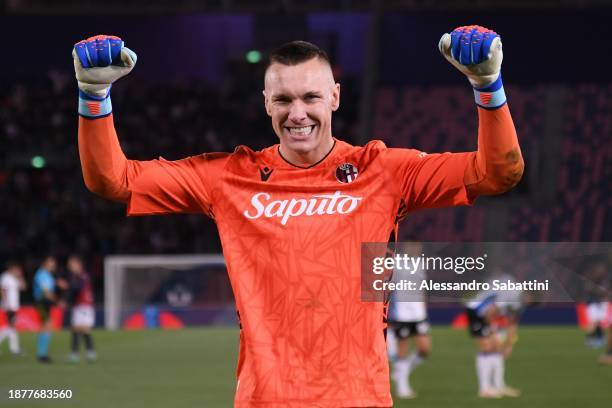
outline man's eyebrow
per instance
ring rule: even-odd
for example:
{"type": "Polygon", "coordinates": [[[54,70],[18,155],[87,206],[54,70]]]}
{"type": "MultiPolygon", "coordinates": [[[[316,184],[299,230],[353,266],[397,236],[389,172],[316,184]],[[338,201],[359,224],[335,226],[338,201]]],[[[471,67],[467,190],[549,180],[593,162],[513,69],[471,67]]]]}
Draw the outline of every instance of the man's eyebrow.
{"type": "MultiPolygon", "coordinates": [[[[272,101],[289,101],[293,98],[291,96],[287,94],[281,93],[282,94],[277,94],[272,97],[272,101]]],[[[302,95],[302,98],[319,97],[323,96],[320,92],[316,91],[308,91],[302,95]]]]}
{"type": "Polygon", "coordinates": [[[272,97],[273,102],[274,101],[278,101],[280,100],[282,101],[291,100],[291,98],[289,95],[280,93],[282,94],[277,94],[272,97]]]}

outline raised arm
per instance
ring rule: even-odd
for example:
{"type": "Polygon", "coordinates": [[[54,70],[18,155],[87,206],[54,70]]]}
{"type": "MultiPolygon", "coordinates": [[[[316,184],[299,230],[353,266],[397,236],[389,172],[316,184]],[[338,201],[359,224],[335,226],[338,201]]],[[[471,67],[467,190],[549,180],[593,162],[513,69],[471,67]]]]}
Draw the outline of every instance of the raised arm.
{"type": "MultiPolygon", "coordinates": [[[[78,139],[80,159],[85,185],[91,192],[108,199],[122,202],[126,202],[130,198],[128,169],[134,166],[126,158],[120,146],[114,126],[112,114],[106,117],[97,119],[89,119],[79,116],[79,124],[78,139]]],[[[129,173],[134,173],[133,169],[129,173]]]]}
{"type": "Polygon", "coordinates": [[[124,47],[123,41],[115,36],[95,36],[74,45],[73,56],[76,76],[79,87],[79,151],[84,180],[89,190],[105,198],[126,203],[130,214],[146,214],[180,212],[204,212],[212,216],[212,198],[213,182],[206,177],[213,171],[221,171],[228,155],[212,154],[196,156],[176,161],[156,160],[144,161],[128,160],[121,149],[113,121],[110,89],[113,82],[130,72],[136,63],[136,54],[124,47]]]}
{"type": "Polygon", "coordinates": [[[515,128],[507,104],[496,109],[490,110],[478,107],[479,124],[478,129],[478,150],[472,154],[464,171],[464,180],[469,196],[474,197],[481,195],[491,195],[503,193],[515,186],[521,179],[524,168],[524,164],[515,128]]]}
{"type": "Polygon", "coordinates": [[[105,198],[126,203],[130,196],[129,190],[128,161],[122,151],[114,128],[110,92],[112,83],[129,73],[135,66],[137,59],[136,54],[124,46],[123,42],[119,37],[100,35],[78,42],[74,47],[72,54],[79,91],[79,129],[78,133],[79,151],[84,180],[89,190],[105,198]]]}
{"type": "Polygon", "coordinates": [[[440,153],[428,154],[411,149],[387,149],[386,164],[398,182],[403,203],[400,207],[400,218],[410,211],[426,208],[444,207],[469,204],[479,195],[499,194],[507,191],[518,183],[523,173],[523,158],[502,85],[500,72],[502,56],[500,37],[493,32],[477,26],[457,28],[453,33],[442,36],[439,46],[441,52],[450,62],[466,75],[474,87],[478,116],[478,150],[474,152],[458,153],[440,153]]]}
{"type": "Polygon", "coordinates": [[[479,124],[478,131],[478,149],[472,162],[468,163],[464,173],[465,183],[470,196],[497,194],[505,192],[517,184],[522,176],[524,165],[514,125],[507,104],[501,76],[501,66],[503,58],[501,37],[493,31],[480,26],[464,26],[442,36],[438,46],[441,53],[448,61],[467,77],[474,89],[475,101],[478,107],[479,124]]]}
{"type": "Polygon", "coordinates": [[[399,182],[405,210],[468,204],[477,196],[499,194],[508,190],[517,184],[522,177],[524,165],[515,128],[507,104],[500,73],[502,57],[501,41],[496,33],[478,26],[470,26],[459,28],[441,38],[439,45],[440,51],[451,63],[467,76],[473,87],[479,119],[478,132],[478,148],[476,152],[456,153],[426,154],[415,150],[403,149],[388,149],[387,162],[399,182]]]}
{"type": "MultiPolygon", "coordinates": [[[[79,141],[79,151],[83,175],[86,187],[91,191],[104,198],[127,203],[136,187],[143,185],[144,178],[154,178],[158,183],[165,182],[167,188],[172,188],[173,181],[183,181],[195,188],[201,183],[197,174],[199,167],[205,166],[206,156],[198,156],[176,161],[154,160],[147,161],[127,160],[120,146],[115,128],[112,114],[101,118],[89,118],[80,116],[78,137],[79,141]],[[188,173],[192,171],[191,175],[180,173],[188,173]],[[192,180],[183,180],[187,177],[192,180]]],[[[178,188],[185,187],[178,184],[174,186],[175,194],[179,194],[178,188]]]]}

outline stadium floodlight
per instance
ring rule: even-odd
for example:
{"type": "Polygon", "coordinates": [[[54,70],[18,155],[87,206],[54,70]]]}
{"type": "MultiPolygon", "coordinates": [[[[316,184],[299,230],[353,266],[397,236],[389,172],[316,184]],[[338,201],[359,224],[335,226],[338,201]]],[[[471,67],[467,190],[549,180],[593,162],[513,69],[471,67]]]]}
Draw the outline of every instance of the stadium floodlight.
{"type": "Polygon", "coordinates": [[[246,54],[246,58],[249,63],[255,64],[261,61],[262,56],[260,51],[256,50],[251,50],[246,54]]]}
{"type": "Polygon", "coordinates": [[[37,155],[37,156],[32,157],[31,162],[32,167],[39,169],[44,167],[46,163],[44,157],[40,156],[37,155]]]}

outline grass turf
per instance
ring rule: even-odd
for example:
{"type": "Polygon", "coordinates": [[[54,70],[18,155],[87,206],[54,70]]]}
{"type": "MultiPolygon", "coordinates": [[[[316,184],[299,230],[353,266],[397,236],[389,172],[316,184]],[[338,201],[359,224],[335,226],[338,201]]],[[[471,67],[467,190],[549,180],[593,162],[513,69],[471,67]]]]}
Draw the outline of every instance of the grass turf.
{"type": "MultiPolygon", "coordinates": [[[[100,358],[95,364],[66,362],[69,340],[68,332],[55,333],[52,340],[51,355],[56,359],[53,365],[41,365],[34,360],[35,338],[34,334],[21,334],[22,346],[28,355],[24,357],[10,357],[3,343],[0,359],[0,407],[144,407],[231,407],[233,397],[238,331],[232,328],[204,328],[175,331],[125,331],[117,332],[97,331],[93,334],[100,358]],[[69,389],[73,391],[72,400],[8,400],[8,389],[69,389]]],[[[612,367],[600,366],[595,362],[600,351],[583,347],[584,335],[575,327],[522,327],[514,356],[507,363],[506,378],[508,383],[522,390],[523,396],[517,399],[481,400],[476,397],[476,379],[474,367],[475,348],[465,331],[436,327],[432,331],[434,348],[432,357],[413,373],[412,383],[419,396],[416,400],[396,401],[395,407],[556,407],[608,407],[612,400],[612,367]]]]}

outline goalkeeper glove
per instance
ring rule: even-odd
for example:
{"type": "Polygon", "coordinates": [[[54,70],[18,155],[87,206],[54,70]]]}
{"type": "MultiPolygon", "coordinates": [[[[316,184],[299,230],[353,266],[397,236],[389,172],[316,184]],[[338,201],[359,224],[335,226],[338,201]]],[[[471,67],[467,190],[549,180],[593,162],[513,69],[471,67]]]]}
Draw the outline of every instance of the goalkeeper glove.
{"type": "Polygon", "coordinates": [[[501,78],[501,65],[503,57],[502,45],[500,36],[492,30],[479,26],[463,26],[455,29],[450,34],[446,33],[441,37],[438,47],[443,56],[454,66],[465,75],[473,86],[476,103],[481,107],[493,109],[505,105],[506,99],[501,78]]]}
{"type": "Polygon", "coordinates": [[[128,48],[124,47],[124,43],[119,37],[102,35],[98,35],[76,43],[72,52],[76,77],[79,89],[79,114],[85,117],[92,118],[108,116],[112,111],[110,96],[110,89],[113,82],[126,75],[134,68],[137,60],[136,54],[128,48]]]}

